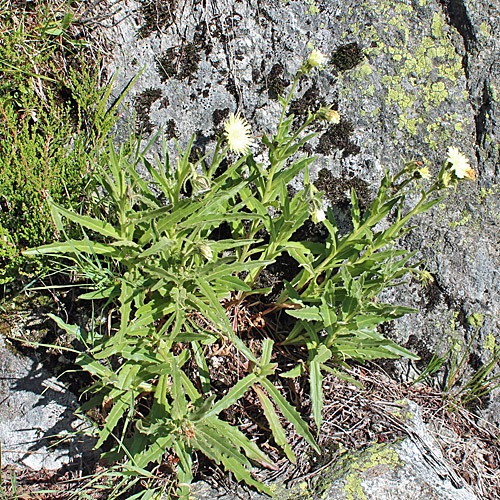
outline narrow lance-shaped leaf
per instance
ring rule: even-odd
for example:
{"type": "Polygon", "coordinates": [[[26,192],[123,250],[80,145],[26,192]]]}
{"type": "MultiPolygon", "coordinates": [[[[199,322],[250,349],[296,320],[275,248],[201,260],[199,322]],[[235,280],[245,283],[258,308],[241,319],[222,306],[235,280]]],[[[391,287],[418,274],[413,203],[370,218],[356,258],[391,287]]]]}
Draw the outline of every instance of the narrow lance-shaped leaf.
{"type": "Polygon", "coordinates": [[[323,394],[323,390],[322,386],[323,378],[321,372],[322,364],[329,360],[332,356],[332,352],[324,345],[320,345],[310,363],[310,378],[309,376],[311,394],[312,410],[318,433],[319,434],[322,422],[323,394]]]}
{"type": "Polygon", "coordinates": [[[259,380],[256,374],[250,373],[234,385],[225,396],[216,403],[214,405],[205,415],[207,417],[217,415],[224,410],[233,404],[244,395],[249,388],[259,380]]]}
{"type": "Polygon", "coordinates": [[[77,214],[53,202],[52,201],[52,206],[61,214],[72,221],[77,223],[85,228],[96,232],[102,235],[116,239],[121,239],[121,236],[112,225],[106,222],[87,216],[77,214]]]}
{"type": "Polygon", "coordinates": [[[264,413],[269,424],[275,441],[284,451],[287,457],[293,464],[297,461],[291,448],[286,439],[286,435],[277,415],[270,400],[262,391],[258,386],[253,386],[253,389],[256,393],[261,403],[264,413]]]}
{"type": "Polygon", "coordinates": [[[321,450],[315,441],[307,425],[303,420],[300,415],[280,393],[269,380],[265,379],[259,382],[265,388],[272,400],[276,403],[286,419],[292,424],[300,435],[306,439],[306,440],[317,453],[320,454],[321,450]]]}

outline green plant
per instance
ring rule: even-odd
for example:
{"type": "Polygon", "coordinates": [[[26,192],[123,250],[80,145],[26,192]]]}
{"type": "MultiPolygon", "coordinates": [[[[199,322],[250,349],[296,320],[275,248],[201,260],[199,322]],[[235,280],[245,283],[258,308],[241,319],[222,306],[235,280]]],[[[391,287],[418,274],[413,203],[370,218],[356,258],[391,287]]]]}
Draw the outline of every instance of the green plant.
{"type": "Polygon", "coordinates": [[[114,122],[114,108],[108,111],[104,108],[111,87],[99,88],[99,60],[91,62],[86,51],[86,44],[72,35],[72,10],[62,11],[59,2],[36,1],[32,2],[4,2],[0,8],[0,116],[4,125],[0,131],[0,283],[7,283],[24,275],[33,276],[48,266],[42,259],[25,259],[20,252],[23,248],[43,244],[58,238],[46,200],[50,196],[58,202],[78,210],[85,210],[85,190],[94,157],[114,122]]]}
{"type": "Polygon", "coordinates": [[[19,498],[17,494],[17,483],[15,471],[12,469],[10,469],[9,474],[9,485],[4,488],[4,484],[0,484],[0,500],[15,500],[19,498]]]}
{"type": "Polygon", "coordinates": [[[23,252],[27,255],[61,255],[72,260],[82,276],[91,279],[90,290],[79,298],[90,300],[104,299],[113,306],[109,331],[83,330],[53,316],[59,327],[76,336],[88,349],[77,358],[81,368],[92,375],[91,397],[82,409],[105,408],[104,420],[96,429],[105,457],[115,462],[113,495],[123,494],[143,479],[150,487],[130,498],[157,498],[164,493],[187,500],[194,456],[198,451],[233,472],[236,478],[267,493],[272,491],[251,476],[252,463],[273,469],[273,463],[254,442],[227,421],[227,410],[253,390],[274,440],[290,460],[295,460],[282,423],[284,417],[318,454],[320,450],[307,423],[278,388],[280,377],[308,377],[314,422],[319,429],[323,402],[322,372],[332,372],[341,377],[344,361],[415,355],[379,334],[377,325],[414,311],[405,307],[376,302],[380,291],[400,284],[407,273],[420,273],[411,253],[394,249],[394,242],[409,231],[411,218],[429,209],[440,200],[433,195],[457,179],[467,166],[465,156],[446,160],[435,180],[425,190],[420,179],[429,177],[428,170],[411,161],[397,174],[385,173],[375,199],[362,215],[355,191],[351,191],[353,231],[340,236],[331,210],[323,211],[320,193],[309,180],[308,167],[314,158],[301,155],[302,147],[317,135],[306,131],[320,120],[338,120],[338,114],[327,107],[310,114],[296,131],[291,128],[295,117],[286,113],[299,78],[327,60],[316,50],[298,71],[288,97],[280,98],[283,108],[277,130],[272,139],[262,134],[262,144],[268,154],[265,164],[257,161],[250,152],[249,126],[239,115],[230,118],[213,154],[190,163],[194,137],[184,151],[178,145],[178,164],[172,165],[164,144],[164,158],[156,168],[140,154],[140,146],[115,151],[111,144],[95,177],[101,201],[94,206],[94,216],[82,215],[49,201],[56,230],[64,236],[63,218],[82,227],[83,239],[69,239],[23,252]],[[296,277],[284,283],[283,292],[271,303],[263,301],[272,289],[258,284],[265,270],[286,254],[296,261],[296,277]],[[231,349],[239,374],[236,382],[221,392],[213,383],[211,370],[214,347],[231,349]],[[246,337],[244,325],[252,311],[277,318],[278,332],[262,331],[263,339],[256,343],[246,337]],[[329,235],[324,242],[299,241],[295,236],[309,218],[325,227],[329,235]],[[274,359],[285,344],[292,352],[297,365],[281,375],[274,359]],[[156,464],[169,464],[177,479],[175,484],[161,485],[156,464]],[[294,195],[287,190],[288,183],[303,173],[305,187],[294,195]],[[405,195],[412,190],[418,197],[411,208],[406,208],[405,195]],[[151,180],[145,181],[136,171],[140,162],[147,168],[151,180]],[[390,214],[391,223],[382,224],[390,214]]]}

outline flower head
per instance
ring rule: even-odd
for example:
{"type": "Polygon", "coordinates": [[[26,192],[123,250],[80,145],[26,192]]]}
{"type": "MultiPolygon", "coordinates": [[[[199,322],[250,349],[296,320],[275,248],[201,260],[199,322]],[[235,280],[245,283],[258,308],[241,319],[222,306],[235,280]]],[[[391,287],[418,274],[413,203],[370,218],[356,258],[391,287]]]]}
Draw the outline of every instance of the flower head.
{"type": "Polygon", "coordinates": [[[431,175],[428,167],[424,167],[417,169],[415,173],[416,173],[417,177],[423,179],[430,179],[431,177],[431,175]]]}
{"type": "Polygon", "coordinates": [[[239,154],[247,154],[249,151],[249,147],[253,142],[253,141],[250,135],[250,127],[246,120],[238,114],[231,113],[229,118],[225,125],[225,134],[230,150],[239,154]]]}
{"type": "Polygon", "coordinates": [[[447,162],[451,164],[451,169],[454,173],[456,177],[460,179],[465,178],[472,180],[476,180],[476,174],[475,170],[470,167],[468,158],[459,151],[458,148],[452,146],[448,148],[448,153],[447,162]]]}

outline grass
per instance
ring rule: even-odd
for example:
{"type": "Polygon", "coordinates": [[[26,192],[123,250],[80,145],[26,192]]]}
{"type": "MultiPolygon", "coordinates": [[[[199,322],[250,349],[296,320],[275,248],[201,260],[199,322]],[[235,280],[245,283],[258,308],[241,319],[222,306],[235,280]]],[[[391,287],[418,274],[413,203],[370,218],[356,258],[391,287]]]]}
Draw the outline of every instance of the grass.
{"type": "Polygon", "coordinates": [[[500,360],[500,350],[492,334],[488,335],[482,347],[484,352],[488,352],[488,359],[478,368],[469,374],[469,364],[473,350],[473,345],[477,340],[483,321],[482,315],[471,315],[467,320],[472,333],[469,342],[465,345],[456,339],[451,339],[447,348],[442,356],[438,354],[441,343],[425,368],[412,384],[422,383],[433,386],[442,393],[444,400],[449,408],[454,410],[457,406],[472,407],[476,404],[482,404],[483,399],[500,387],[500,374],[497,373],[500,360]]]}

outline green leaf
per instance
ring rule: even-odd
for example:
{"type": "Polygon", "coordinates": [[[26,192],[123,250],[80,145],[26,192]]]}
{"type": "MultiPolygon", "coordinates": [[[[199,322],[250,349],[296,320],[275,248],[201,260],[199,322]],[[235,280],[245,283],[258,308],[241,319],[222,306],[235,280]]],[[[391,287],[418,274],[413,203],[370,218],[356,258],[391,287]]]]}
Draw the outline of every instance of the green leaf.
{"type": "Polygon", "coordinates": [[[324,345],[320,345],[318,348],[316,353],[310,363],[310,378],[309,376],[311,394],[312,410],[313,416],[319,433],[322,421],[323,395],[322,382],[323,378],[321,372],[322,364],[331,359],[333,353],[324,345]]]}
{"type": "Polygon", "coordinates": [[[250,286],[235,276],[220,276],[216,278],[216,282],[226,287],[228,291],[235,291],[235,290],[248,292],[252,290],[250,286]]]}
{"type": "Polygon", "coordinates": [[[115,297],[119,295],[120,286],[118,284],[99,290],[92,291],[78,296],[78,299],[83,300],[99,300],[101,299],[115,297]]]}
{"type": "Polygon", "coordinates": [[[320,312],[319,308],[315,306],[307,306],[300,309],[287,309],[286,311],[290,316],[307,321],[321,321],[322,318],[320,312]]]}
{"type": "Polygon", "coordinates": [[[238,481],[244,480],[248,484],[255,487],[260,491],[272,496],[271,490],[266,486],[252,478],[248,470],[250,465],[244,456],[235,448],[228,445],[228,442],[215,431],[208,427],[198,427],[196,430],[196,436],[192,441],[197,448],[210,458],[218,463],[222,463],[226,469],[231,471],[235,476],[238,481]]]}
{"type": "Polygon", "coordinates": [[[104,255],[117,258],[121,255],[120,249],[118,249],[110,245],[97,242],[91,242],[87,239],[83,240],[72,240],[44,245],[36,248],[24,250],[22,255],[37,255],[41,254],[45,255],[70,254],[76,254],[80,253],[104,255]]]}
{"type": "Polygon", "coordinates": [[[359,228],[360,222],[360,211],[358,198],[356,192],[353,187],[352,189],[351,187],[351,215],[353,226],[355,230],[359,228]]]}
{"type": "Polygon", "coordinates": [[[250,373],[236,383],[223,398],[218,401],[204,416],[208,417],[220,414],[219,413],[238,401],[245,394],[249,387],[259,381],[259,377],[255,373],[250,373]]]}
{"type": "Polygon", "coordinates": [[[273,463],[270,460],[257,446],[254,442],[249,440],[244,434],[235,427],[221,420],[214,417],[206,420],[206,424],[212,427],[222,435],[227,437],[235,446],[244,451],[246,456],[251,460],[271,470],[278,470],[278,467],[273,463]]]}
{"type": "Polygon", "coordinates": [[[120,397],[114,404],[110,412],[106,418],[104,427],[99,433],[99,438],[94,448],[96,449],[100,447],[105,441],[115,428],[118,422],[123,415],[127,409],[129,405],[126,399],[127,392],[124,392],[120,397]]]}
{"type": "Polygon", "coordinates": [[[272,354],[272,350],[274,343],[272,340],[268,339],[264,339],[263,342],[261,361],[261,366],[268,365],[270,364],[272,354]]]}
{"type": "Polygon", "coordinates": [[[144,258],[158,253],[173,246],[176,242],[166,237],[162,237],[159,241],[154,244],[149,248],[145,250],[138,255],[139,258],[144,258]]]}
{"type": "MultiPolygon", "coordinates": [[[[134,455],[135,465],[141,467],[146,467],[149,463],[154,462],[160,462],[160,461],[165,453],[165,450],[169,449],[173,444],[174,440],[174,436],[170,435],[164,436],[158,435],[156,439],[149,447],[134,455]]],[[[175,439],[176,441],[178,438],[176,434],[175,439]]]]}
{"type": "Polygon", "coordinates": [[[296,458],[291,448],[286,439],[286,435],[272,404],[268,397],[262,392],[258,386],[253,386],[253,389],[256,393],[261,403],[265,415],[271,429],[272,434],[277,445],[283,449],[287,457],[292,463],[296,463],[296,458]]]}
{"type": "Polygon", "coordinates": [[[180,224],[183,228],[199,225],[203,225],[203,226],[216,223],[223,223],[228,221],[249,220],[261,219],[262,218],[259,214],[243,213],[222,213],[220,214],[205,214],[193,216],[188,219],[180,224]]]}
{"type": "Polygon", "coordinates": [[[81,339],[83,335],[82,336],[82,332],[81,328],[77,325],[70,325],[64,322],[62,319],[55,315],[51,313],[47,313],[47,316],[51,318],[54,322],[55,321],[58,326],[65,331],[71,336],[72,335],[79,339],[81,339]]]}
{"type": "Polygon", "coordinates": [[[281,377],[286,378],[296,378],[301,376],[305,373],[306,369],[305,370],[305,365],[302,361],[302,363],[299,363],[294,367],[286,372],[280,374],[281,377]]]}
{"type": "Polygon", "coordinates": [[[298,434],[300,434],[311,446],[318,454],[321,454],[321,450],[315,441],[306,423],[302,419],[298,413],[279,392],[269,380],[265,379],[260,381],[260,382],[274,402],[279,408],[285,417],[295,428],[298,434]]]}
{"type": "Polygon", "coordinates": [[[51,201],[53,207],[62,215],[85,228],[98,233],[104,236],[110,237],[118,240],[122,240],[120,233],[118,233],[112,225],[106,222],[87,216],[77,214],[51,201]]]}
{"type": "Polygon", "coordinates": [[[174,450],[178,457],[179,461],[177,468],[178,491],[180,500],[189,500],[190,486],[193,479],[193,462],[190,448],[186,444],[183,440],[176,440],[174,443],[174,450]]]}

